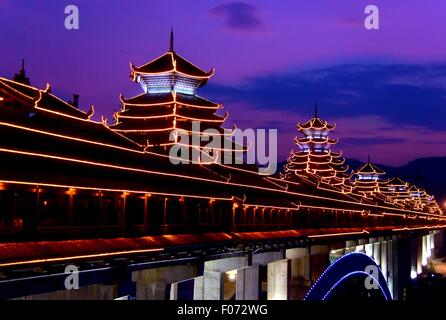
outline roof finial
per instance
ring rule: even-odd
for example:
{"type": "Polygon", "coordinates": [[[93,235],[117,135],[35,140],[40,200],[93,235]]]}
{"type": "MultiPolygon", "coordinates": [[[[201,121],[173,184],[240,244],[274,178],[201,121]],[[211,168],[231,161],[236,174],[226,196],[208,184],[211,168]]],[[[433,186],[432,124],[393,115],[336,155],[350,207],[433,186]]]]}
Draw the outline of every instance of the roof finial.
{"type": "Polygon", "coordinates": [[[22,64],[20,72],[22,72],[24,75],[25,71],[25,61],[26,60],[22,59],[22,64]]]}
{"type": "Polygon", "coordinates": [[[318,118],[318,105],[316,102],[315,107],[315,118],[318,118]]]}
{"type": "Polygon", "coordinates": [[[173,27],[171,28],[170,39],[170,52],[173,52],[174,50],[174,36],[173,27]]]}
{"type": "Polygon", "coordinates": [[[370,161],[370,155],[368,155],[368,163],[372,163],[370,161]]]}

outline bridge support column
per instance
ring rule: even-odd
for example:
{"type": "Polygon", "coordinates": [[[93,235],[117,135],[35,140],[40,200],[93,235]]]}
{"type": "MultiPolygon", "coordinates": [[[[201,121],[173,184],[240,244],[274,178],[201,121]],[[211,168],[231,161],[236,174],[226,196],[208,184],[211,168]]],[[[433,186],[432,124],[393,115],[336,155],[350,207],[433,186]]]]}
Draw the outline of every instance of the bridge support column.
{"type": "Polygon", "coordinates": [[[374,246],[373,248],[373,243],[369,243],[364,245],[365,250],[365,254],[370,257],[373,258],[373,252],[374,246]]]}
{"type": "Polygon", "coordinates": [[[431,255],[430,236],[431,235],[426,235],[422,237],[422,265],[426,270],[429,263],[431,255]]]}
{"type": "Polygon", "coordinates": [[[430,250],[431,258],[435,258],[436,257],[435,252],[435,232],[432,232],[430,235],[430,250]]]}
{"type": "Polygon", "coordinates": [[[291,269],[290,282],[290,300],[300,300],[304,299],[305,295],[308,291],[311,286],[310,261],[310,256],[308,248],[295,248],[286,250],[286,258],[290,260],[291,269]]]}
{"type": "Polygon", "coordinates": [[[422,246],[422,238],[416,238],[415,240],[416,244],[417,264],[417,274],[421,274],[423,272],[422,255],[423,255],[422,252],[423,251],[422,246]]]}
{"type": "Polygon", "coordinates": [[[414,247],[412,239],[400,239],[392,241],[393,245],[393,276],[392,274],[393,282],[393,296],[394,300],[399,300],[403,299],[404,295],[404,289],[410,284],[411,278],[411,273],[416,272],[415,263],[415,255],[412,249],[414,247]]]}
{"type": "MultiPolygon", "coordinates": [[[[201,278],[201,287],[202,285],[202,278],[204,277],[200,276],[202,277],[192,278],[173,283],[170,286],[170,300],[179,300],[183,301],[188,300],[196,300],[195,297],[195,291],[197,283],[197,279],[201,278]]],[[[200,299],[196,299],[198,300],[202,300],[202,298],[200,299]]]]}
{"type": "Polygon", "coordinates": [[[311,280],[313,284],[322,274],[329,265],[329,245],[314,245],[310,247],[310,268],[311,280]]]}
{"type": "Polygon", "coordinates": [[[199,277],[194,278],[194,283],[193,296],[193,300],[203,300],[203,296],[204,292],[203,288],[204,278],[203,276],[199,276],[199,277]]]}
{"type": "Polygon", "coordinates": [[[203,300],[224,300],[224,273],[217,271],[204,271],[203,278],[203,300]]]}
{"type": "Polygon", "coordinates": [[[381,266],[381,243],[379,242],[374,242],[373,245],[373,258],[375,262],[376,262],[378,266],[381,266]]]}
{"type": "Polygon", "coordinates": [[[388,277],[387,266],[388,266],[387,261],[387,241],[382,241],[380,244],[380,266],[385,280],[388,281],[388,277]]]}
{"type": "Polygon", "coordinates": [[[285,257],[285,253],[284,249],[279,251],[273,251],[257,253],[252,255],[251,260],[251,266],[257,266],[259,270],[258,287],[258,294],[259,298],[263,298],[263,292],[267,295],[268,277],[268,264],[277,261],[283,260],[285,257]]]}
{"type": "Polygon", "coordinates": [[[291,283],[301,283],[309,286],[311,285],[310,274],[310,256],[307,248],[296,248],[294,249],[290,249],[286,250],[286,258],[291,260],[291,283]]]}
{"type": "Polygon", "coordinates": [[[288,259],[278,261],[274,262],[268,264],[267,271],[267,300],[288,300],[289,294],[289,278],[290,274],[289,261],[288,259]]]}
{"type": "MultiPolygon", "coordinates": [[[[202,296],[203,300],[219,300],[230,299],[236,294],[237,278],[237,270],[246,267],[248,264],[248,259],[245,255],[240,257],[234,257],[215,260],[205,262],[204,268],[202,288],[203,292],[202,296]]],[[[195,288],[195,297],[200,297],[199,286],[195,288]]]]}
{"type": "Polygon", "coordinates": [[[356,248],[358,244],[358,241],[356,240],[347,240],[345,244],[345,254],[347,254],[356,251],[356,248]]]}
{"type": "Polygon", "coordinates": [[[394,295],[394,291],[395,285],[394,287],[395,274],[394,269],[396,261],[395,260],[396,256],[394,255],[395,251],[395,242],[394,240],[390,240],[388,241],[387,242],[387,281],[390,292],[394,295]]]}
{"type": "Polygon", "coordinates": [[[363,239],[359,239],[357,243],[357,245],[355,251],[357,252],[366,253],[366,249],[365,247],[367,244],[367,240],[363,239]]]}
{"type": "Polygon", "coordinates": [[[445,230],[438,230],[434,235],[434,241],[435,257],[441,257],[446,255],[446,246],[445,248],[446,240],[446,234],[445,230]]]}
{"type": "Polygon", "coordinates": [[[171,296],[170,284],[186,279],[192,278],[198,274],[198,270],[197,266],[171,266],[167,267],[157,268],[132,272],[132,281],[136,283],[136,300],[162,300],[169,299],[171,296]]]}
{"type": "Polygon", "coordinates": [[[251,266],[240,269],[237,270],[236,291],[236,300],[258,300],[259,298],[260,285],[259,280],[259,265],[254,265],[256,266],[251,266]]]}

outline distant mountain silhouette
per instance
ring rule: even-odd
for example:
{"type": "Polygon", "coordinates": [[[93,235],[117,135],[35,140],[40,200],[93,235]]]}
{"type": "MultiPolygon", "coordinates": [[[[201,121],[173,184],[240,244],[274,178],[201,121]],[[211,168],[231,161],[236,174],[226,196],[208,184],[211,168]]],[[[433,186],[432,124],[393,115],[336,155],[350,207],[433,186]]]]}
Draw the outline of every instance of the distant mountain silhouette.
{"type": "Polygon", "coordinates": [[[411,161],[406,165],[398,168],[396,174],[405,180],[425,189],[429,193],[435,195],[437,200],[442,204],[446,199],[446,157],[432,157],[428,158],[422,158],[411,161]]]}
{"type": "MultiPolygon", "coordinates": [[[[403,166],[399,167],[394,167],[383,165],[376,163],[377,166],[386,172],[386,177],[398,177],[402,179],[426,190],[429,194],[433,194],[440,203],[440,205],[446,201],[446,157],[431,157],[427,158],[421,158],[414,160],[403,166]]],[[[363,162],[353,159],[347,159],[346,162],[351,169],[358,169],[363,163],[363,162]]],[[[286,162],[283,162],[278,165],[279,170],[281,171],[286,162]]]]}

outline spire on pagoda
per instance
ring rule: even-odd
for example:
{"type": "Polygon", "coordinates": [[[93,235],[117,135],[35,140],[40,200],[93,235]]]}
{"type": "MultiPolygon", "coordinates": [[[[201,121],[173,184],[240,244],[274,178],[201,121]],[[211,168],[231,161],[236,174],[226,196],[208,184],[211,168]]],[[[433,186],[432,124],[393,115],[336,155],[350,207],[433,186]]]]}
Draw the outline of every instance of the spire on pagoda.
{"type": "Polygon", "coordinates": [[[171,28],[170,39],[170,47],[169,51],[172,52],[174,52],[174,36],[173,27],[171,28]]]}
{"type": "Polygon", "coordinates": [[[25,65],[25,61],[26,60],[22,59],[21,69],[20,69],[19,73],[15,74],[13,78],[14,81],[27,85],[30,85],[30,79],[26,76],[25,65]]]}
{"type": "Polygon", "coordinates": [[[295,137],[295,143],[299,149],[297,152],[292,151],[290,156],[284,169],[284,179],[292,179],[297,176],[304,176],[316,179],[319,182],[325,183],[338,188],[345,192],[351,192],[351,188],[349,180],[351,176],[348,172],[349,167],[345,164],[345,160],[340,153],[332,151],[331,147],[336,144],[339,140],[330,138],[329,133],[336,127],[319,118],[316,104],[314,117],[305,123],[297,125],[297,128],[302,137],[295,137]]]}

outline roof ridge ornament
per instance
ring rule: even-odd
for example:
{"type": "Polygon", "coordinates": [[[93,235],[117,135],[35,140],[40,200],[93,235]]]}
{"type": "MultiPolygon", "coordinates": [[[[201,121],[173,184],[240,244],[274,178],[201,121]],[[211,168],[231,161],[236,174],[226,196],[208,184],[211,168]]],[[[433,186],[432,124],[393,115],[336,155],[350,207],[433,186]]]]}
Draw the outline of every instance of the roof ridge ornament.
{"type": "Polygon", "coordinates": [[[94,106],[95,105],[90,105],[89,111],[87,113],[88,120],[91,120],[92,116],[93,116],[95,111],[94,106]]]}
{"type": "Polygon", "coordinates": [[[46,84],[46,88],[44,90],[45,93],[51,93],[51,85],[48,81],[46,84]]]}

